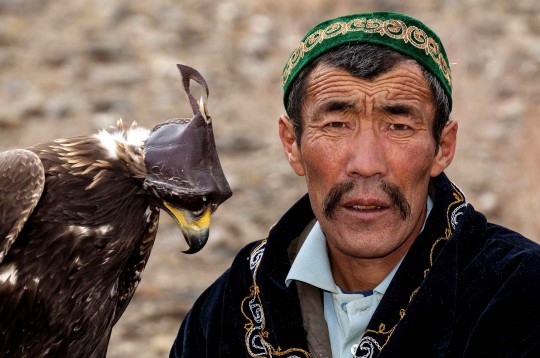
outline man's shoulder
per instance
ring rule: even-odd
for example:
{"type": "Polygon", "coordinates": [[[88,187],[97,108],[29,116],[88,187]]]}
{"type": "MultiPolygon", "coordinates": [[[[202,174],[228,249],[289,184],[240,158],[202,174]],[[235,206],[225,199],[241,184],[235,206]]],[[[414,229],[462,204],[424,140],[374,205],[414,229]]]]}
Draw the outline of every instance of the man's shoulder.
{"type": "Polygon", "coordinates": [[[242,284],[249,284],[252,278],[254,267],[259,262],[262,257],[267,240],[259,240],[248,243],[240,249],[234,258],[230,266],[227,270],[217,281],[225,281],[227,286],[231,285],[237,285],[241,282],[245,282],[242,284]]]}
{"type": "Polygon", "coordinates": [[[488,222],[486,226],[485,239],[486,237],[486,247],[493,246],[494,250],[500,248],[514,255],[519,255],[525,257],[530,257],[537,260],[540,260],[540,244],[509,228],[496,224],[488,222]]]}
{"type": "Polygon", "coordinates": [[[484,215],[470,206],[463,216],[462,224],[456,233],[454,242],[457,256],[457,267],[461,282],[482,285],[484,281],[494,285],[498,282],[502,285],[508,280],[525,285],[528,281],[540,279],[540,244],[509,228],[488,221],[484,215]]]}
{"type": "Polygon", "coordinates": [[[252,253],[264,240],[252,242],[246,245],[241,249],[233,260],[230,267],[217,278],[198,298],[194,306],[197,310],[197,307],[204,311],[212,311],[217,309],[221,309],[221,304],[224,302],[225,296],[229,296],[234,293],[238,293],[241,291],[245,291],[245,287],[249,287],[251,281],[250,260],[252,253]]]}
{"type": "Polygon", "coordinates": [[[481,212],[477,211],[469,204],[458,233],[457,238],[461,244],[459,245],[470,255],[489,255],[499,255],[506,252],[512,256],[529,257],[540,261],[540,244],[509,228],[489,221],[481,212]]]}
{"type": "Polygon", "coordinates": [[[529,239],[515,231],[503,226],[489,222],[487,222],[483,233],[475,232],[473,236],[465,238],[467,240],[476,241],[476,244],[465,245],[471,248],[475,247],[470,253],[465,255],[471,258],[468,262],[468,267],[477,267],[497,273],[498,277],[504,280],[504,277],[520,278],[524,280],[540,277],[540,244],[529,239]],[[474,237],[477,235],[482,237],[474,237]]]}
{"type": "Polygon", "coordinates": [[[249,267],[249,260],[259,248],[264,247],[267,240],[265,239],[263,240],[259,240],[251,242],[242,247],[239,251],[235,257],[231,266],[235,266],[239,265],[249,267]]]}

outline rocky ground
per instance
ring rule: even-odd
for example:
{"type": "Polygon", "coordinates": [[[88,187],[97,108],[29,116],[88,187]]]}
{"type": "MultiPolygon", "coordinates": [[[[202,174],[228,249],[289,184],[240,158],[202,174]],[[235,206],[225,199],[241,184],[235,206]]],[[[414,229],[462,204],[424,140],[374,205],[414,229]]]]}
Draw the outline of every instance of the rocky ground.
{"type": "Polygon", "coordinates": [[[163,357],[167,355],[181,320],[195,299],[230,263],[237,250],[249,241],[264,237],[268,229],[304,191],[303,181],[294,176],[283,158],[277,136],[277,118],[282,112],[280,80],[281,70],[289,54],[309,28],[323,19],[352,12],[386,10],[405,12],[422,19],[436,31],[444,41],[452,64],[454,81],[454,117],[460,124],[458,153],[448,174],[467,193],[469,201],[495,222],[511,227],[534,239],[540,239],[540,195],[536,184],[540,179],[538,167],[540,128],[535,122],[540,116],[540,3],[536,0],[421,0],[410,2],[388,0],[342,1],[321,0],[279,1],[274,0],[180,1],[155,0],[142,2],[97,0],[50,1],[46,0],[0,0],[0,150],[22,147],[64,136],[87,134],[114,123],[119,118],[149,127],[169,118],[191,116],[175,65],[181,62],[196,67],[207,79],[211,92],[209,104],[223,167],[235,193],[215,214],[209,243],[201,253],[190,257],[179,251],[185,248],[181,233],[168,217],[163,215],[155,247],[139,288],[130,306],[113,332],[108,357],[163,357]]]}

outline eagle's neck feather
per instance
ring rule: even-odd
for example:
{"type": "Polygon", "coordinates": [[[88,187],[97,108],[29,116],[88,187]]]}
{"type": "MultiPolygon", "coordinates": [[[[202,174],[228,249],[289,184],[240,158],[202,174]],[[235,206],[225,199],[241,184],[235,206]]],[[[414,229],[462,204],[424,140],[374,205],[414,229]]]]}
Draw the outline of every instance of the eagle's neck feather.
{"type": "Polygon", "coordinates": [[[101,147],[105,149],[110,157],[124,162],[134,176],[143,178],[146,174],[143,152],[144,150],[144,143],[150,134],[149,130],[138,126],[134,124],[129,129],[125,129],[120,121],[117,126],[105,130],[101,130],[96,136],[101,147]]]}
{"type": "Polygon", "coordinates": [[[118,153],[119,143],[122,147],[129,146],[136,148],[142,148],[146,139],[148,138],[150,131],[147,129],[141,127],[137,127],[128,129],[114,127],[113,129],[102,130],[96,135],[102,147],[107,150],[110,157],[118,159],[118,153]]]}

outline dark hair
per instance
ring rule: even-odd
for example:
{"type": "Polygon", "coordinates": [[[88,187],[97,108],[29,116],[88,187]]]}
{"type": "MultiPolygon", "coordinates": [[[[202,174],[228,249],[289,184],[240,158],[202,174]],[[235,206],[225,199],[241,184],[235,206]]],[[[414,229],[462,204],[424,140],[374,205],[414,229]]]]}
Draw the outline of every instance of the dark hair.
{"type": "MultiPolygon", "coordinates": [[[[354,76],[364,79],[372,79],[388,71],[401,62],[412,60],[410,57],[384,46],[366,43],[356,43],[339,46],[321,55],[300,72],[292,84],[287,99],[286,111],[294,126],[298,145],[302,133],[301,120],[302,109],[309,75],[317,65],[322,64],[344,69],[354,76]]],[[[432,131],[437,150],[442,131],[449,119],[450,113],[448,97],[439,81],[431,72],[420,66],[431,89],[433,101],[435,106],[435,116],[432,131]]]]}

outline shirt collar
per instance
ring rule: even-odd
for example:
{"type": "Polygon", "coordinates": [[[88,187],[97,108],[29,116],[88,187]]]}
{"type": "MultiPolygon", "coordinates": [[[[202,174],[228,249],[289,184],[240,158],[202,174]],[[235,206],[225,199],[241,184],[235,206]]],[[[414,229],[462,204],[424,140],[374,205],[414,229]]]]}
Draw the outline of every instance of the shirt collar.
{"type": "MultiPolygon", "coordinates": [[[[333,293],[341,293],[340,289],[335,283],[331,270],[327,249],[326,239],[318,221],[317,221],[309,233],[304,243],[301,247],[293,263],[285,280],[285,283],[288,287],[293,280],[301,281],[318,288],[333,293]]],[[[386,277],[373,291],[384,294],[402,261],[400,261],[386,277]]],[[[423,231],[425,224],[433,206],[432,199],[428,196],[427,203],[427,214],[421,232],[423,231]]]]}
{"type": "Polygon", "coordinates": [[[314,286],[326,291],[338,293],[338,288],[334,281],[331,271],[327,250],[326,240],[318,221],[317,221],[309,233],[304,243],[298,253],[285,280],[286,285],[289,286],[292,280],[298,280],[314,286]]]}

